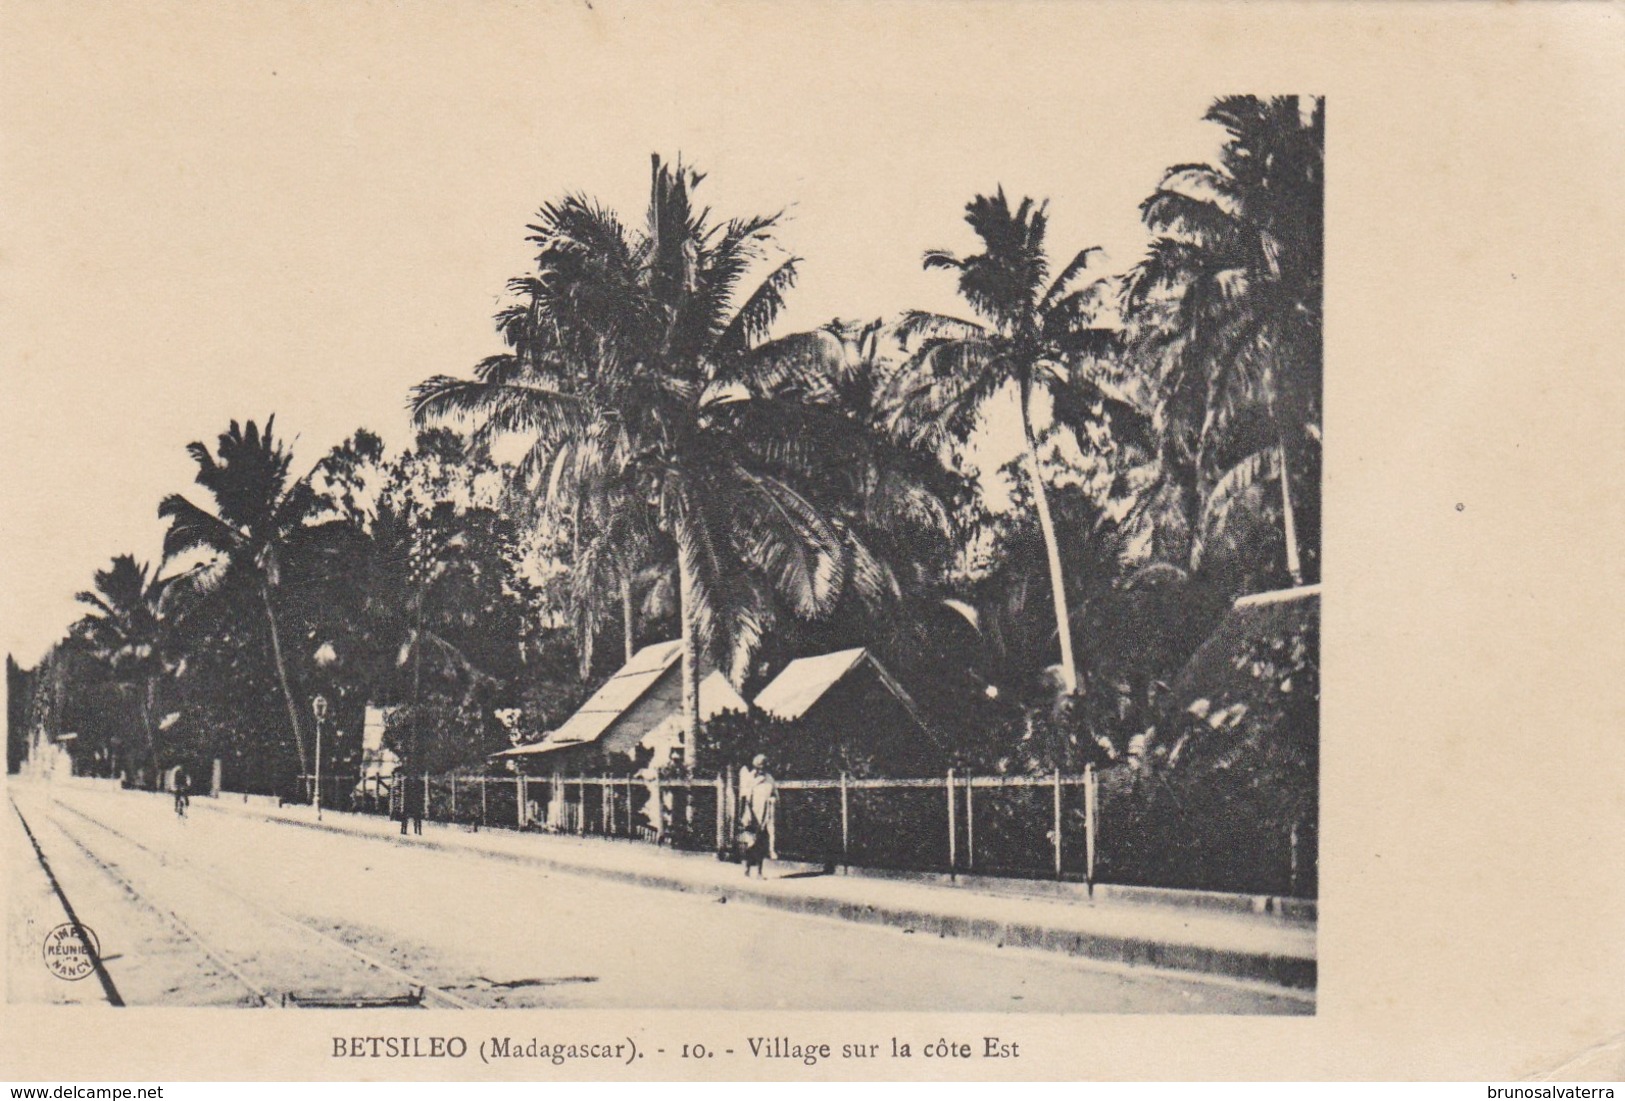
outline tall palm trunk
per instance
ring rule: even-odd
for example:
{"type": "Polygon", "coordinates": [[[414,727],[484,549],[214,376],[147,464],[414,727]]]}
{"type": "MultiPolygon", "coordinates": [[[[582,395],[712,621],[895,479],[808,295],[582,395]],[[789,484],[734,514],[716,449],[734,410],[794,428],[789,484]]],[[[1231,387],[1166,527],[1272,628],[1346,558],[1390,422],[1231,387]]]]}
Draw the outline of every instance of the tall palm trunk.
{"type": "MultiPolygon", "coordinates": [[[[590,680],[596,632],[596,618],[589,598],[584,606],[578,605],[576,609],[580,625],[578,640],[578,677],[584,683],[590,680]]],[[[571,556],[572,568],[580,568],[580,505],[578,500],[572,507],[570,515],[571,531],[571,556]]]]}
{"type": "Polygon", "coordinates": [[[159,757],[156,748],[156,732],[152,717],[152,709],[156,688],[156,678],[150,677],[146,681],[144,694],[139,703],[139,707],[149,755],[153,770],[153,778],[154,790],[158,788],[161,771],[159,757]]]}
{"type": "Polygon", "coordinates": [[[591,677],[596,635],[596,618],[590,609],[583,614],[578,647],[578,677],[583,682],[587,682],[591,677]]]}
{"type": "Polygon", "coordinates": [[[685,550],[689,545],[690,538],[687,517],[679,510],[676,525],[675,537],[678,548],[679,608],[681,627],[681,700],[686,770],[691,774],[698,768],[698,747],[701,730],[699,700],[699,631],[691,571],[685,550]]]}
{"type": "Polygon", "coordinates": [[[621,596],[623,619],[625,660],[631,662],[635,652],[635,628],[632,580],[630,570],[623,569],[620,580],[621,584],[621,596]]]}
{"type": "MultiPolygon", "coordinates": [[[[415,614],[416,624],[412,642],[413,648],[413,677],[412,688],[413,696],[412,719],[408,751],[409,766],[421,764],[423,715],[421,701],[421,668],[422,664],[424,604],[427,592],[420,588],[417,594],[415,614]]],[[[423,772],[427,775],[427,769],[424,765],[423,772]]],[[[403,792],[403,815],[405,805],[403,792]]]]}
{"type": "Polygon", "coordinates": [[[1061,675],[1063,692],[1067,697],[1078,694],[1079,684],[1058,539],[1043,477],[1039,465],[1036,443],[1032,429],[1028,404],[1030,385],[1023,384],[1018,395],[1025,443],[1024,459],[1033,492],[1046,553],[1061,653],[1061,675]]]}
{"type": "Polygon", "coordinates": [[[281,690],[284,696],[295,739],[301,776],[309,772],[309,768],[298,707],[289,680],[280,639],[279,627],[270,596],[269,586],[261,584],[261,593],[269,625],[274,661],[281,690]]]}
{"type": "Polygon", "coordinates": [[[1287,566],[1294,587],[1303,585],[1303,578],[1297,537],[1295,515],[1290,488],[1290,467],[1284,434],[1278,433],[1278,458],[1280,466],[1284,532],[1287,566]]]}

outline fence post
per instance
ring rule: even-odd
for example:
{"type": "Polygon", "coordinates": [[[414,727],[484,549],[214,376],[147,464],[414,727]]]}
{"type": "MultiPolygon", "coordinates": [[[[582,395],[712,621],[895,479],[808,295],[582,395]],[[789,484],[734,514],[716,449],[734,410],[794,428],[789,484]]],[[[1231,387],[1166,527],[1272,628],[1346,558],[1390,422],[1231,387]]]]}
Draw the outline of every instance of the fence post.
{"type": "Polygon", "coordinates": [[[953,879],[957,866],[957,832],[955,810],[954,785],[954,769],[949,769],[946,777],[945,788],[947,798],[948,838],[948,860],[950,876],[953,879]]]}
{"type": "Polygon", "coordinates": [[[1289,892],[1293,897],[1297,897],[1299,893],[1299,835],[1298,822],[1294,819],[1289,836],[1289,892]]]}
{"type": "Polygon", "coordinates": [[[432,819],[430,812],[430,776],[426,771],[423,777],[423,817],[432,819]]]}
{"type": "Polygon", "coordinates": [[[840,774],[840,802],[841,824],[841,838],[843,865],[844,869],[849,872],[850,867],[849,856],[849,814],[848,781],[847,773],[843,770],[840,774]]]}
{"type": "Polygon", "coordinates": [[[516,809],[516,828],[523,830],[526,824],[526,776],[521,772],[515,779],[516,809]]]}
{"type": "Polygon", "coordinates": [[[457,816],[457,778],[454,772],[450,778],[450,818],[455,823],[457,816]]]}
{"type": "Polygon", "coordinates": [[[487,778],[483,775],[479,778],[480,788],[481,810],[481,824],[482,828],[488,827],[488,819],[487,778]]]}
{"type": "Polygon", "coordinates": [[[716,777],[716,841],[717,851],[719,855],[726,853],[725,838],[724,807],[725,800],[724,779],[723,774],[719,772],[716,777]]]}
{"type": "Polygon", "coordinates": [[[1054,771],[1053,803],[1054,809],[1053,817],[1054,861],[1055,875],[1058,880],[1062,877],[1062,798],[1061,775],[1058,767],[1054,771]]]}
{"type": "Polygon", "coordinates": [[[966,866],[968,871],[974,869],[974,822],[973,799],[973,775],[969,774],[965,777],[966,791],[966,829],[967,833],[966,866]]]}
{"type": "Polygon", "coordinates": [[[1085,765],[1085,839],[1086,857],[1085,876],[1087,893],[1091,896],[1094,882],[1097,839],[1097,824],[1098,802],[1097,787],[1098,777],[1093,764],[1085,765]]]}
{"type": "Polygon", "coordinates": [[[660,779],[657,771],[653,780],[653,820],[655,824],[657,846],[665,843],[665,819],[663,797],[660,779]]]}

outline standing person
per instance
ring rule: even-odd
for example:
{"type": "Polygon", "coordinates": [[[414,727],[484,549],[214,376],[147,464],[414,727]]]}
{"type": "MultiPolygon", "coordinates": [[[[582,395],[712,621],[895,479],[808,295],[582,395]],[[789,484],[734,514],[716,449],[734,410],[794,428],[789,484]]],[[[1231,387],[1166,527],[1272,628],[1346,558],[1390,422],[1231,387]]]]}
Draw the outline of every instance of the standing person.
{"type": "Polygon", "coordinates": [[[749,765],[741,769],[739,781],[739,803],[738,814],[740,846],[747,878],[753,865],[761,879],[765,858],[777,859],[775,814],[777,797],[776,781],[766,770],[767,756],[758,753],[749,765]]]}
{"type": "Polygon", "coordinates": [[[400,774],[401,794],[401,834],[406,837],[410,826],[413,833],[421,835],[424,810],[425,794],[423,790],[423,780],[400,774]]]}
{"type": "Polygon", "coordinates": [[[183,819],[187,816],[191,779],[187,770],[184,765],[178,767],[174,775],[173,786],[175,809],[177,816],[183,819]]]}
{"type": "Polygon", "coordinates": [[[425,807],[426,795],[423,779],[407,778],[403,796],[402,834],[406,835],[408,822],[410,820],[413,834],[421,836],[425,807]]]}

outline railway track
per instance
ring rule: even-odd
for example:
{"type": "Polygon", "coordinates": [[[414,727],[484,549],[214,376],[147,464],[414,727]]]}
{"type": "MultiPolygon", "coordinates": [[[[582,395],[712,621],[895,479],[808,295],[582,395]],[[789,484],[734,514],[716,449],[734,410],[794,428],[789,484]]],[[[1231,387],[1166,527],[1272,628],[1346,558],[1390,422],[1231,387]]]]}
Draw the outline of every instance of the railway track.
{"type": "MultiPolygon", "coordinates": [[[[246,1004],[268,1007],[365,1008],[391,1007],[476,1008],[473,1004],[422,977],[349,944],[306,921],[232,887],[226,870],[190,859],[178,852],[161,852],[78,807],[55,801],[26,811],[13,798],[12,805],[69,920],[78,928],[82,922],[51,864],[69,851],[118,888],[129,900],[157,918],[182,941],[243,990],[246,1004]]],[[[99,958],[94,962],[109,1004],[125,1004],[115,979],[99,958]]]]}

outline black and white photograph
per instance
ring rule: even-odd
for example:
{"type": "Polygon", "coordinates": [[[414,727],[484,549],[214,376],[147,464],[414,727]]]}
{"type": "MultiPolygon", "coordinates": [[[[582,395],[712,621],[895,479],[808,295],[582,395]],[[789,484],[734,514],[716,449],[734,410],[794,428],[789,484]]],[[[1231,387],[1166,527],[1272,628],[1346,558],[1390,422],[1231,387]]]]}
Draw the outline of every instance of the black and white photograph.
{"type": "MultiPolygon", "coordinates": [[[[36,50],[5,83],[7,560],[4,992],[8,1021],[43,1012],[63,1027],[107,1008],[189,1010],[207,1034],[315,1028],[286,1077],[372,1075],[380,1042],[510,1075],[898,1077],[935,1042],[972,1077],[1023,1075],[1020,1059],[1109,1018],[1316,1018],[1353,996],[1322,969],[1321,903],[1369,882],[1323,851],[1323,792],[1348,783],[1380,803],[1393,748],[1359,762],[1360,713],[1323,766],[1321,610],[1368,609],[1322,579],[1322,514],[1370,503],[1365,485],[1325,471],[1369,462],[1382,364],[1327,352],[1324,318],[1339,318],[1327,194],[1369,185],[1369,117],[1343,159],[1341,77],[1302,66],[1158,71],[1142,35],[1209,17],[1223,49],[1226,6],[735,4],[396,5],[124,5],[101,27],[89,6],[7,2],[7,23],[36,50]],[[1329,378],[1356,391],[1355,446],[1325,425],[1329,378]],[[644,1014],[738,1021],[683,1043],[644,1014]],[[865,1027],[819,1028],[817,1014],[861,1014],[865,1027]]],[[[1383,533],[1364,527],[1326,553],[1339,567],[1407,531],[1397,504],[1383,533]]],[[[1438,522],[1474,523],[1483,500],[1450,489],[1438,522]]]]}

